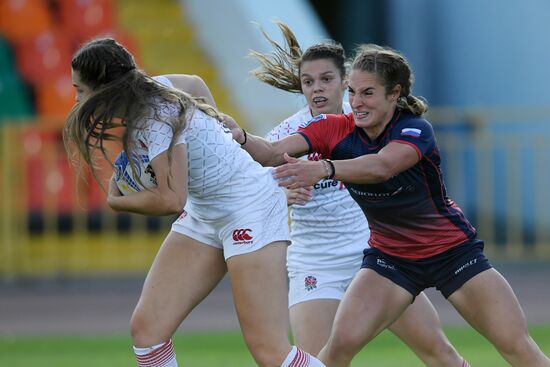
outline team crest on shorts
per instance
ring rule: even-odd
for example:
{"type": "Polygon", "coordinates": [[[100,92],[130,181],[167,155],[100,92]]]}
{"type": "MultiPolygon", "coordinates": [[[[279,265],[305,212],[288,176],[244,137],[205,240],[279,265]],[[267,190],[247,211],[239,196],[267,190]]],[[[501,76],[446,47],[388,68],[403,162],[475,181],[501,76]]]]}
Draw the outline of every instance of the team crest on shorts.
{"type": "Polygon", "coordinates": [[[247,244],[245,245],[252,244],[253,242],[252,229],[246,228],[248,229],[235,229],[233,232],[232,236],[233,240],[234,240],[233,245],[240,245],[247,244]]]}
{"type": "Polygon", "coordinates": [[[313,276],[309,275],[305,277],[304,281],[305,285],[305,289],[308,291],[310,291],[317,288],[317,279],[313,276]]]}

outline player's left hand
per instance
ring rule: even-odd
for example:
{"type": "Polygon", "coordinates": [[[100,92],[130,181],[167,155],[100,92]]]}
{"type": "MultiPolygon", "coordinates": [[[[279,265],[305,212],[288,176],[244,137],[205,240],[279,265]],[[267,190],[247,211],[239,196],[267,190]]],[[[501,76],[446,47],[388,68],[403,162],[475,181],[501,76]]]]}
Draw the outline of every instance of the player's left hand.
{"type": "Polygon", "coordinates": [[[230,115],[223,113],[219,112],[220,116],[222,117],[222,121],[225,126],[229,129],[232,135],[234,140],[240,143],[244,142],[245,137],[244,136],[244,131],[238,124],[230,115]]]}
{"type": "Polygon", "coordinates": [[[289,189],[294,189],[312,186],[325,176],[326,172],[322,161],[312,161],[302,160],[292,157],[285,153],[284,158],[287,163],[281,166],[277,167],[273,170],[273,177],[279,181],[279,186],[285,187],[289,189]]]}

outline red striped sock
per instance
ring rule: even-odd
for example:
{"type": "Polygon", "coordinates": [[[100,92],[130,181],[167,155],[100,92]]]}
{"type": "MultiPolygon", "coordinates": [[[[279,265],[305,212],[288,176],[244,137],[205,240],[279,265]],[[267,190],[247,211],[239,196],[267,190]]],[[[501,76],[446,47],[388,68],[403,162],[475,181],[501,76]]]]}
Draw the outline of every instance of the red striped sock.
{"type": "Polygon", "coordinates": [[[283,363],[282,362],[281,367],[325,367],[325,365],[321,363],[318,359],[312,356],[308,353],[303,351],[297,347],[293,346],[290,352],[283,363]]]}
{"type": "Polygon", "coordinates": [[[134,347],[134,349],[139,367],[178,367],[175,354],[171,340],[168,340],[167,342],[150,347],[146,348],[140,348],[134,347]]]}

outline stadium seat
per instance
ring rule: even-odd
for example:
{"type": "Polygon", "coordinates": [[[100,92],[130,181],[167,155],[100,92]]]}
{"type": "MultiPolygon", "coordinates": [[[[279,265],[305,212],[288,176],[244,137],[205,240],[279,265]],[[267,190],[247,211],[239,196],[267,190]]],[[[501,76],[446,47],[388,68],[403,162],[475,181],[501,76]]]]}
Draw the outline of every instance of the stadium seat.
{"type": "Polygon", "coordinates": [[[52,80],[54,80],[63,75],[70,75],[70,62],[72,55],[72,51],[70,39],[59,32],[55,31],[48,31],[42,33],[35,37],[15,42],[15,49],[17,65],[22,75],[26,80],[35,85],[52,80]]]}
{"type": "Polygon", "coordinates": [[[43,117],[56,118],[52,121],[59,121],[58,127],[61,127],[65,118],[75,103],[75,93],[70,75],[61,75],[56,79],[41,83],[35,86],[36,96],[36,109],[38,114],[43,117]]]}
{"type": "Polygon", "coordinates": [[[13,55],[10,44],[4,38],[0,37],[0,74],[11,73],[14,71],[13,55]]]}
{"type": "Polygon", "coordinates": [[[0,73],[0,123],[4,121],[10,121],[26,119],[30,118],[34,114],[32,104],[32,102],[29,91],[24,83],[13,70],[11,72],[3,73],[5,72],[0,73]]]}
{"type": "Polygon", "coordinates": [[[114,11],[109,0],[59,0],[59,11],[63,29],[70,34],[80,43],[85,42],[94,37],[105,34],[114,29],[115,23],[114,11]]]}
{"type": "Polygon", "coordinates": [[[15,41],[33,37],[52,28],[53,24],[52,15],[46,1],[40,0],[2,0],[0,3],[0,32],[6,35],[10,40],[15,41]]]}

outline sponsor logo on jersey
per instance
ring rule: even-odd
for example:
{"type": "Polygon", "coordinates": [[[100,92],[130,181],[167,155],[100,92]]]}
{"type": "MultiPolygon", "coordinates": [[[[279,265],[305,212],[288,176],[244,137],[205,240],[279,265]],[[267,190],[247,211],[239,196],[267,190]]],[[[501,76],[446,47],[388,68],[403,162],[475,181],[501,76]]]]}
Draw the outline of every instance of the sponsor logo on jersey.
{"type": "Polygon", "coordinates": [[[250,244],[253,242],[253,236],[248,232],[252,232],[252,229],[235,229],[233,232],[232,237],[234,241],[233,245],[237,245],[250,244]]]}
{"type": "Polygon", "coordinates": [[[304,278],[304,282],[305,290],[310,291],[317,288],[317,280],[314,276],[310,275],[309,275],[304,278]]]}
{"type": "Polygon", "coordinates": [[[326,119],[326,114],[320,114],[315,117],[307,122],[304,123],[299,126],[301,128],[305,128],[312,123],[322,120],[326,119]]]}
{"type": "MultiPolygon", "coordinates": [[[[358,190],[352,187],[351,186],[350,191],[355,194],[369,199],[382,199],[395,196],[399,194],[404,191],[404,188],[401,186],[392,192],[367,192],[358,190]]],[[[407,186],[406,191],[414,191],[414,190],[407,186]]]]}
{"type": "Polygon", "coordinates": [[[416,128],[404,128],[403,130],[402,128],[401,135],[404,136],[419,137],[421,134],[421,130],[416,128]]]}
{"type": "Polygon", "coordinates": [[[338,189],[342,189],[345,187],[341,183],[340,181],[328,179],[327,179],[320,181],[313,185],[314,189],[318,190],[321,189],[325,189],[340,186],[338,189]]]}

